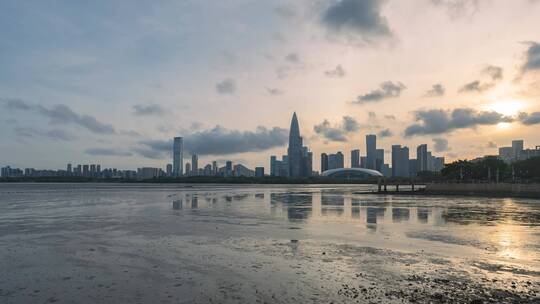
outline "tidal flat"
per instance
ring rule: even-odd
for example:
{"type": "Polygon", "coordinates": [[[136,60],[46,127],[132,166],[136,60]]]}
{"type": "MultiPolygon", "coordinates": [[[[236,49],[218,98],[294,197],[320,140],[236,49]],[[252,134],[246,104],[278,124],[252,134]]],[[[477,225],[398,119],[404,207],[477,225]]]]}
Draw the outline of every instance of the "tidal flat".
{"type": "Polygon", "coordinates": [[[281,185],[83,184],[17,184],[0,184],[0,303],[540,303],[540,200],[448,196],[367,195],[361,193],[372,189],[367,185],[281,185]]]}

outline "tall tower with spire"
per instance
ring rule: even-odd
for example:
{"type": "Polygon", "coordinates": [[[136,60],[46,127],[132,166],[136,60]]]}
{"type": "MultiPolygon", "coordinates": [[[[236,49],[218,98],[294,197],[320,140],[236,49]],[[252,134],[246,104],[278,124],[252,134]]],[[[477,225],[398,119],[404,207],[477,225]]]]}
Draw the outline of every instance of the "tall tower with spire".
{"type": "Polygon", "coordinates": [[[289,176],[292,177],[306,177],[311,175],[312,169],[312,154],[307,147],[303,147],[303,140],[301,136],[300,137],[299,125],[296,113],[293,113],[290,130],[289,139],[288,154],[289,176]]]}

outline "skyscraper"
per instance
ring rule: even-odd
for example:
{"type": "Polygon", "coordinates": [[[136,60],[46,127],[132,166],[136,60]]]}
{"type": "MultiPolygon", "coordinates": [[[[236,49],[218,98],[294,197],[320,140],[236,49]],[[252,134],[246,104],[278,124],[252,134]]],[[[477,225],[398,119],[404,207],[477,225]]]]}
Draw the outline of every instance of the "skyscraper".
{"type": "Polygon", "coordinates": [[[186,173],[184,174],[189,175],[191,174],[191,167],[190,163],[186,162],[185,167],[185,171],[186,173]]]}
{"type": "Polygon", "coordinates": [[[172,174],[173,170],[173,165],[171,164],[167,164],[166,167],[166,173],[167,177],[171,177],[173,173],[172,174]]]}
{"type": "Polygon", "coordinates": [[[330,154],[328,157],[328,168],[329,170],[333,169],[344,168],[344,156],[342,152],[340,151],[339,151],[335,154],[330,154]]]}
{"type": "Polygon", "coordinates": [[[199,172],[198,167],[198,156],[196,154],[192,154],[192,161],[191,163],[192,175],[197,176],[199,172]]]}
{"type": "Polygon", "coordinates": [[[401,145],[392,145],[392,177],[410,177],[409,166],[409,151],[408,147],[401,147],[401,145]]]}
{"type": "Polygon", "coordinates": [[[524,149],[524,141],[522,140],[513,140],[512,143],[512,148],[514,162],[520,159],[521,154],[524,149]]]}
{"type": "MultiPolygon", "coordinates": [[[[174,177],[178,177],[183,175],[182,168],[183,170],[183,138],[181,137],[174,137],[173,150],[173,175],[174,177]]],[[[188,173],[190,172],[185,172],[188,173]]]]}
{"type": "Polygon", "coordinates": [[[233,174],[233,170],[232,161],[226,161],[225,170],[225,176],[227,177],[231,177],[233,174]]]}
{"type": "Polygon", "coordinates": [[[417,147],[417,172],[428,171],[428,157],[427,144],[422,144],[417,147]]]}
{"type": "Polygon", "coordinates": [[[366,168],[371,169],[376,169],[377,150],[376,145],[376,135],[370,134],[372,135],[366,135],[366,168]]]}
{"type": "Polygon", "coordinates": [[[303,147],[303,140],[300,134],[298,120],[295,112],[292,117],[289,138],[288,154],[289,176],[292,177],[306,177],[311,175],[312,171],[312,154],[307,147],[303,147]]]}
{"type": "Polygon", "coordinates": [[[72,173],[72,165],[73,164],[69,163],[67,165],[67,173],[70,174],[72,173]]]}
{"type": "Polygon", "coordinates": [[[218,172],[218,168],[219,170],[218,166],[217,161],[213,161],[212,164],[212,174],[213,176],[217,176],[218,172]]]}
{"type": "Polygon", "coordinates": [[[360,166],[360,150],[356,149],[351,151],[351,168],[359,168],[360,166]]]}
{"type": "Polygon", "coordinates": [[[328,170],[329,168],[329,159],[327,154],[326,153],[322,153],[321,156],[321,173],[328,170]]]}
{"type": "Polygon", "coordinates": [[[385,155],[384,149],[376,149],[376,155],[375,170],[381,171],[381,169],[385,163],[385,159],[384,155],[385,155]]]}

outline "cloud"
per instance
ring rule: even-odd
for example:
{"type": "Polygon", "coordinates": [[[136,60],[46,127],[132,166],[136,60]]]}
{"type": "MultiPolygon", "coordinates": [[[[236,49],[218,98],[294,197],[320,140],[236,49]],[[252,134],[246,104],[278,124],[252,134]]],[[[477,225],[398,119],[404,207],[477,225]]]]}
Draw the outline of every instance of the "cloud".
{"type": "Polygon", "coordinates": [[[322,24],[334,34],[342,34],[349,38],[358,38],[363,41],[369,43],[373,42],[373,38],[387,37],[391,37],[392,33],[385,17],[381,15],[381,6],[384,1],[378,0],[342,0],[335,1],[327,8],[322,13],[321,20],[322,24]]]}
{"type": "Polygon", "coordinates": [[[396,120],[396,116],[395,115],[391,115],[391,114],[389,115],[384,115],[384,116],[386,119],[395,121],[396,120]]]}
{"type": "Polygon", "coordinates": [[[500,67],[489,65],[482,70],[482,74],[484,74],[490,76],[493,81],[502,80],[503,76],[503,69],[500,67]]]}
{"type": "Polygon", "coordinates": [[[353,118],[349,116],[344,116],[340,125],[332,126],[329,121],[325,119],[323,122],[314,126],[314,132],[319,135],[321,135],[327,140],[332,141],[343,142],[347,141],[347,134],[358,131],[360,127],[359,123],[353,118]]]}
{"type": "Polygon", "coordinates": [[[436,6],[446,8],[449,15],[453,18],[468,16],[474,15],[477,11],[479,7],[480,0],[431,0],[432,4],[436,6]]]}
{"type": "Polygon", "coordinates": [[[31,110],[32,108],[32,106],[23,101],[24,100],[13,98],[7,98],[2,100],[6,109],[11,110],[31,110]]]}
{"type": "Polygon", "coordinates": [[[140,116],[151,116],[149,115],[163,116],[166,112],[160,105],[156,104],[152,104],[146,105],[138,104],[133,106],[133,110],[135,115],[140,116]]]}
{"type": "Polygon", "coordinates": [[[282,6],[277,6],[274,10],[275,13],[279,16],[286,19],[292,19],[296,17],[298,13],[297,12],[295,8],[290,6],[280,5],[282,6]]]}
{"type": "Polygon", "coordinates": [[[31,138],[38,137],[46,138],[54,140],[67,141],[72,141],[76,139],[76,137],[63,130],[57,129],[47,130],[43,130],[27,127],[16,127],[14,130],[16,135],[19,137],[27,137],[31,138]]]}
{"type": "Polygon", "coordinates": [[[96,156],[131,156],[134,154],[130,152],[119,151],[114,149],[108,148],[90,148],[85,150],[85,153],[89,155],[96,156]]]}
{"type": "Polygon", "coordinates": [[[344,116],[343,118],[343,122],[342,127],[344,131],[349,132],[354,132],[359,130],[359,123],[353,118],[349,116],[344,116]]]}
{"type": "Polygon", "coordinates": [[[448,145],[448,140],[447,140],[443,138],[433,138],[435,152],[440,152],[449,151],[450,149],[448,145]]]}
{"type": "Polygon", "coordinates": [[[394,134],[388,129],[385,129],[381,130],[378,134],[379,137],[382,138],[390,137],[394,134]]]}
{"type": "Polygon", "coordinates": [[[466,84],[459,89],[459,92],[464,93],[480,93],[490,89],[494,87],[503,77],[503,69],[496,66],[489,65],[481,71],[481,75],[490,78],[486,81],[476,80],[466,84]]]}
{"type": "MultiPolygon", "coordinates": [[[[283,128],[275,127],[270,129],[262,126],[257,127],[255,131],[247,131],[229,130],[220,126],[214,128],[197,132],[184,136],[184,145],[186,152],[202,155],[226,155],[240,153],[265,151],[269,149],[286,145],[288,141],[288,130],[283,128]]],[[[148,158],[161,159],[168,157],[171,153],[172,149],[172,141],[154,140],[144,140],[139,142],[139,147],[132,148],[132,151],[148,158]]]]}
{"type": "Polygon", "coordinates": [[[521,69],[523,74],[530,71],[539,71],[540,69],[540,43],[531,41],[529,42],[525,42],[529,47],[526,52],[525,55],[525,62],[522,67],[521,69]]]}
{"type": "Polygon", "coordinates": [[[460,91],[458,92],[464,93],[473,92],[480,93],[487,90],[492,88],[495,85],[492,83],[481,83],[478,79],[474,81],[466,84],[458,90],[460,91]]]}
{"type": "Polygon", "coordinates": [[[519,121],[523,124],[528,126],[531,125],[539,124],[540,122],[540,112],[526,113],[521,112],[518,116],[519,121]]]}
{"type": "Polygon", "coordinates": [[[235,80],[230,78],[227,78],[222,81],[216,84],[215,88],[218,93],[224,95],[231,95],[235,93],[236,91],[236,84],[235,80]]]}
{"type": "Polygon", "coordinates": [[[444,95],[445,93],[445,87],[441,84],[434,84],[431,89],[426,92],[425,96],[428,97],[440,97],[444,95]]]}
{"type": "MultiPolygon", "coordinates": [[[[167,150],[158,150],[151,146],[147,147],[132,147],[131,150],[132,151],[146,158],[153,159],[163,159],[170,158],[170,155],[172,155],[172,152],[167,150]]],[[[172,140],[170,144],[172,148],[172,140]]]]}
{"type": "Polygon", "coordinates": [[[380,89],[374,90],[366,94],[358,96],[356,100],[352,103],[359,104],[363,104],[373,102],[378,102],[388,98],[396,98],[401,95],[402,91],[407,87],[400,82],[394,83],[390,81],[387,81],[380,84],[380,89]]]}
{"type": "Polygon", "coordinates": [[[297,64],[301,62],[300,56],[296,53],[291,53],[285,56],[285,61],[289,62],[290,63],[297,64]]]}
{"type": "Polygon", "coordinates": [[[451,110],[436,109],[428,110],[421,110],[416,112],[415,115],[416,123],[413,124],[407,127],[405,131],[405,136],[425,135],[434,134],[441,134],[453,131],[457,129],[474,128],[481,125],[494,125],[503,122],[512,122],[513,118],[504,115],[494,111],[479,111],[469,108],[458,108],[451,110]]]}
{"type": "Polygon", "coordinates": [[[491,141],[487,143],[487,148],[497,148],[497,144],[491,141]]]}
{"type": "Polygon", "coordinates": [[[324,72],[327,77],[334,78],[341,78],[345,77],[346,73],[346,72],[341,65],[337,65],[335,69],[329,70],[328,70],[324,72]]]}
{"type": "Polygon", "coordinates": [[[19,99],[4,99],[3,101],[5,108],[12,110],[31,111],[48,118],[51,124],[73,124],[78,125],[94,133],[101,134],[112,134],[117,133],[112,125],[100,122],[94,117],[89,115],[76,113],[68,106],[63,104],[59,104],[49,107],[37,104],[31,104],[19,99]]]}
{"type": "Polygon", "coordinates": [[[267,87],[266,89],[267,93],[273,96],[278,96],[283,94],[283,93],[280,89],[276,88],[271,88],[267,87]]]}

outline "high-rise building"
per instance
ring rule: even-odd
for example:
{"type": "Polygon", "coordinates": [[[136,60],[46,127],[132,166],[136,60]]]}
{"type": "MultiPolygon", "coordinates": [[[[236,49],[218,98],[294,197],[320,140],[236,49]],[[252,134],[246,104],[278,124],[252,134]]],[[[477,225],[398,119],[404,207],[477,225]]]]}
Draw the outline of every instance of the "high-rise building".
{"type": "Polygon", "coordinates": [[[82,175],[86,177],[90,176],[89,175],[89,166],[87,165],[83,165],[82,168],[82,175]]]}
{"type": "Polygon", "coordinates": [[[360,166],[360,150],[358,149],[356,149],[351,151],[351,168],[359,168],[360,166]]]}
{"type": "Polygon", "coordinates": [[[367,168],[367,158],[365,156],[361,156],[360,159],[360,168],[367,168]]]}
{"type": "Polygon", "coordinates": [[[264,177],[264,167],[256,167],[255,170],[255,176],[258,177],[264,177]]]}
{"type": "Polygon", "coordinates": [[[68,174],[71,174],[72,172],[72,167],[71,163],[68,163],[67,166],[67,170],[66,170],[68,174]]]}
{"type": "Polygon", "coordinates": [[[433,160],[432,171],[437,172],[439,172],[444,168],[445,164],[445,158],[443,157],[433,157],[433,160]]]}
{"type": "Polygon", "coordinates": [[[198,155],[194,154],[192,154],[191,171],[194,176],[198,175],[199,171],[198,166],[198,155]]]}
{"type": "Polygon", "coordinates": [[[417,172],[428,171],[428,157],[427,144],[422,144],[417,147],[417,172]]]}
{"type": "Polygon", "coordinates": [[[230,177],[233,176],[233,168],[232,161],[226,161],[225,170],[225,175],[226,177],[230,177]]]}
{"type": "Polygon", "coordinates": [[[218,172],[218,168],[219,170],[218,166],[217,161],[213,161],[212,164],[212,174],[213,176],[217,176],[218,172]]]}
{"type": "MultiPolygon", "coordinates": [[[[177,177],[183,175],[182,169],[183,167],[183,138],[181,137],[174,137],[173,148],[173,176],[177,177]]],[[[188,173],[190,172],[185,172],[188,173]]]]}
{"type": "Polygon", "coordinates": [[[409,162],[409,175],[412,179],[413,178],[417,176],[417,160],[415,159],[410,159],[409,162]]]}
{"type": "Polygon", "coordinates": [[[410,177],[410,170],[409,166],[410,162],[409,157],[409,151],[408,147],[401,147],[401,145],[392,145],[392,177],[410,177]]]}
{"type": "Polygon", "coordinates": [[[338,151],[338,152],[334,154],[330,154],[328,157],[328,168],[329,170],[341,168],[344,168],[344,156],[342,152],[340,151],[338,151]]]}
{"type": "Polygon", "coordinates": [[[371,135],[366,135],[366,168],[371,169],[376,169],[376,161],[377,157],[376,152],[377,154],[376,141],[376,135],[370,134],[371,135]]]}
{"type": "Polygon", "coordinates": [[[322,153],[321,156],[321,173],[328,170],[329,168],[329,158],[327,154],[326,153],[322,153]]]}
{"type": "Polygon", "coordinates": [[[166,173],[167,177],[169,177],[173,176],[173,165],[171,164],[167,164],[166,167],[166,173]]]}
{"type": "Polygon", "coordinates": [[[385,153],[384,149],[376,149],[376,163],[375,168],[377,171],[381,171],[382,166],[385,164],[385,156],[384,158],[385,153]]]}
{"type": "Polygon", "coordinates": [[[277,157],[274,155],[273,154],[270,158],[270,175],[273,176],[278,176],[277,172],[277,157]]]}
{"type": "Polygon", "coordinates": [[[519,160],[523,150],[524,150],[524,141],[522,140],[513,140],[512,143],[512,151],[514,160],[519,160]]]}
{"type": "Polygon", "coordinates": [[[185,175],[190,175],[191,173],[191,164],[187,162],[185,164],[185,173],[186,171],[185,175]]]}
{"type": "Polygon", "coordinates": [[[208,164],[204,167],[203,174],[205,176],[212,176],[212,165],[208,164]]]}
{"type": "Polygon", "coordinates": [[[298,120],[295,112],[291,120],[291,124],[289,138],[288,155],[289,177],[306,177],[311,175],[312,171],[312,154],[307,147],[303,147],[303,140],[300,134],[298,120]]]}

